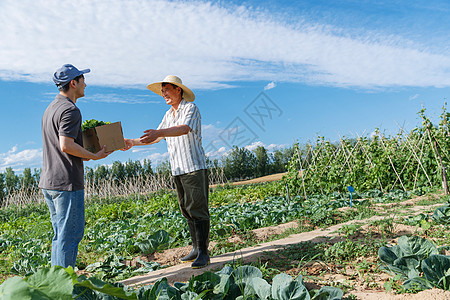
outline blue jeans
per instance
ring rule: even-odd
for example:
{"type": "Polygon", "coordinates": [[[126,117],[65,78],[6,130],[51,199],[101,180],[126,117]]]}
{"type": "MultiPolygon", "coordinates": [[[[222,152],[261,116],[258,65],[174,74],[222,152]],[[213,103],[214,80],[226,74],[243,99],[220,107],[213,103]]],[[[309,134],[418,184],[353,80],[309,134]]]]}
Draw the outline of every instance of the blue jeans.
{"type": "Polygon", "coordinates": [[[84,190],[72,191],[65,191],[49,190],[43,189],[42,191],[49,208],[52,223],[54,231],[54,236],[52,241],[51,258],[51,266],[58,265],[64,267],[72,266],[74,269],[78,250],[78,246],[84,234],[85,219],[84,190]]]}

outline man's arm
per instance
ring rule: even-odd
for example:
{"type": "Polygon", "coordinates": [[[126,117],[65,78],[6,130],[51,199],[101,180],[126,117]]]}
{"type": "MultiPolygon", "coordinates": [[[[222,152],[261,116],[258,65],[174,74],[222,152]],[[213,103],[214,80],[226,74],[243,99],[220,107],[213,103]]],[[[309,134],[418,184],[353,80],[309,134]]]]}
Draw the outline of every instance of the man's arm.
{"type": "Polygon", "coordinates": [[[105,151],[106,147],[104,146],[101,150],[96,153],[92,153],[81,146],[75,142],[73,138],[65,136],[59,136],[60,146],[61,151],[74,156],[79,157],[83,159],[90,160],[90,159],[95,160],[101,159],[106,157],[112,152],[107,152],[105,151]]]}
{"type": "Polygon", "coordinates": [[[143,135],[139,138],[133,139],[125,139],[126,146],[123,150],[127,150],[134,146],[148,145],[152,144],[157,143],[166,137],[173,137],[180,136],[186,134],[191,130],[189,126],[185,125],[179,125],[172,127],[163,129],[153,130],[154,129],[145,130],[143,135]]]}
{"type": "Polygon", "coordinates": [[[144,135],[140,137],[140,142],[149,144],[150,143],[156,142],[157,139],[159,143],[162,138],[169,137],[175,137],[187,134],[191,129],[189,126],[185,125],[177,125],[179,126],[175,126],[167,128],[155,130],[150,129],[145,131],[144,130],[144,135]]]}
{"type": "Polygon", "coordinates": [[[126,147],[120,150],[124,151],[128,150],[134,146],[141,146],[153,144],[157,143],[163,139],[162,137],[160,138],[158,138],[152,142],[149,143],[141,142],[140,138],[132,139],[124,139],[125,141],[126,147]]]}

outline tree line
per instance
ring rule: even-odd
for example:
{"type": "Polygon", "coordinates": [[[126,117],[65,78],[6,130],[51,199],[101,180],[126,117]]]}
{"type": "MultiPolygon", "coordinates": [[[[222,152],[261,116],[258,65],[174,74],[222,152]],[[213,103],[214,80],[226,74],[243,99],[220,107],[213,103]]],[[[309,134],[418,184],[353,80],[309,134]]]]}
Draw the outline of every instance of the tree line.
{"type": "MultiPolygon", "coordinates": [[[[244,147],[240,147],[234,146],[227,154],[218,159],[214,159],[206,158],[207,168],[211,171],[216,172],[221,171],[227,181],[232,181],[253,178],[286,171],[288,163],[294,152],[294,147],[289,147],[271,152],[262,146],[258,146],[255,150],[251,151],[244,147]]],[[[164,161],[153,169],[150,159],[145,159],[142,161],[134,161],[130,160],[125,162],[116,161],[111,165],[100,165],[93,168],[89,167],[85,167],[85,180],[90,183],[99,184],[104,180],[111,180],[116,183],[120,184],[134,178],[150,176],[158,174],[166,177],[170,177],[171,171],[169,161],[164,161]]],[[[0,205],[5,196],[19,191],[23,193],[31,193],[37,190],[41,172],[41,169],[35,169],[25,168],[21,174],[16,174],[12,168],[8,167],[4,172],[0,172],[0,205]]]]}
{"type": "Polygon", "coordinates": [[[222,168],[226,179],[230,181],[234,181],[259,177],[267,175],[285,172],[287,171],[287,166],[294,152],[294,146],[282,149],[278,149],[270,153],[264,146],[259,146],[254,150],[252,151],[244,147],[240,148],[241,147],[234,146],[228,154],[223,156],[221,159],[212,159],[207,158],[207,166],[210,171],[218,168],[222,168]]]}

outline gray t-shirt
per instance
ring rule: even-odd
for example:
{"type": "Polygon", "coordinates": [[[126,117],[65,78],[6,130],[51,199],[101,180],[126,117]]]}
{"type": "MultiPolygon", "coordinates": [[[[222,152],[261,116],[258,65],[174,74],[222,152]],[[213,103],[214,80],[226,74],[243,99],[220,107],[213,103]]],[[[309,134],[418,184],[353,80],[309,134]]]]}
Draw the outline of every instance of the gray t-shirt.
{"type": "Polygon", "coordinates": [[[59,136],[66,136],[74,139],[77,144],[83,146],[81,125],[82,121],[81,113],[77,106],[68,98],[60,94],[58,94],[53,102],[49,105],[44,113],[42,120],[43,156],[43,166],[40,180],[39,187],[43,189],[69,191],[76,191],[84,188],[84,175],[83,162],[81,158],[70,155],[61,151],[59,140],[59,136]]]}

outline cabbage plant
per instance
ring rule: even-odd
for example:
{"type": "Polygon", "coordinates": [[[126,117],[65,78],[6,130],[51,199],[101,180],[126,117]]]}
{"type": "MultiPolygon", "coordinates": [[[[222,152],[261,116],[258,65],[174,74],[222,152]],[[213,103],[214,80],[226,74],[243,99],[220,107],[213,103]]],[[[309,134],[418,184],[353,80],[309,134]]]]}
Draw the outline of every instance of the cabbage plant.
{"type": "Polygon", "coordinates": [[[387,247],[381,247],[378,253],[382,264],[381,268],[390,273],[400,276],[404,281],[403,288],[406,290],[422,290],[429,289],[434,287],[446,290],[450,290],[450,257],[448,256],[439,254],[440,250],[435,244],[430,241],[417,236],[408,237],[403,236],[398,239],[398,245],[387,247]]]}

